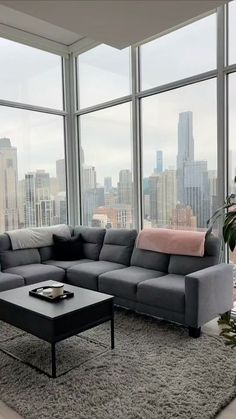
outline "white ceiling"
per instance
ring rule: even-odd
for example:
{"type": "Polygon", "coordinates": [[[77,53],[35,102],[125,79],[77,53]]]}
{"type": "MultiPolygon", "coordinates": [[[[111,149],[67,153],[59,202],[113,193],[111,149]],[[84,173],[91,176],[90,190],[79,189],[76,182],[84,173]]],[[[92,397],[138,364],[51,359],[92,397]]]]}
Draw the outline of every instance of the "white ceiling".
{"type": "Polygon", "coordinates": [[[87,37],[97,42],[107,44],[120,49],[137,43],[143,40],[167,31],[201,15],[206,13],[227,2],[227,0],[42,0],[0,0],[0,22],[50,39],[68,45],[87,37]]]}

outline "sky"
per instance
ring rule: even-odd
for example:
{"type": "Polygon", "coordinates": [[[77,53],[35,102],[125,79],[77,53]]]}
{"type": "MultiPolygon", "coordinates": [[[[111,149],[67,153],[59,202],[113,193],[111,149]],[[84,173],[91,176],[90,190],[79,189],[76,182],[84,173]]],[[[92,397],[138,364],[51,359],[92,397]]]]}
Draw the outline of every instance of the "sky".
{"type": "MultiPolygon", "coordinates": [[[[180,111],[193,111],[193,130],[195,145],[195,159],[208,160],[208,169],[216,169],[216,80],[209,80],[204,82],[146,98],[141,100],[141,112],[143,148],[143,176],[149,176],[154,170],[156,150],[163,150],[165,170],[176,165],[178,119],[180,111]]],[[[141,47],[141,86],[146,89],[216,68],[216,16],[212,15],[149,43],[141,47]]],[[[55,55],[22,45],[0,38],[0,98],[59,109],[62,109],[61,72],[60,58],[55,55]]],[[[8,108],[0,106],[0,137],[6,136],[10,138],[13,146],[17,146],[18,156],[19,178],[23,178],[28,170],[44,169],[55,177],[55,161],[64,157],[63,130],[63,117],[8,108]]],[[[130,104],[126,104],[81,116],[81,135],[85,158],[85,164],[96,166],[98,182],[103,183],[104,176],[112,176],[114,187],[118,179],[119,170],[132,168],[131,144],[132,130],[130,104]]],[[[103,45],[80,55],[78,71],[80,84],[79,98],[81,107],[91,106],[121,96],[130,94],[130,65],[129,48],[122,51],[103,45]]],[[[235,116],[236,110],[236,75],[231,75],[230,80],[230,143],[233,165],[236,166],[235,116]]],[[[230,63],[236,62],[236,23],[236,1],[229,5],[234,16],[230,21],[232,29],[229,34],[230,44],[230,63]]]]}

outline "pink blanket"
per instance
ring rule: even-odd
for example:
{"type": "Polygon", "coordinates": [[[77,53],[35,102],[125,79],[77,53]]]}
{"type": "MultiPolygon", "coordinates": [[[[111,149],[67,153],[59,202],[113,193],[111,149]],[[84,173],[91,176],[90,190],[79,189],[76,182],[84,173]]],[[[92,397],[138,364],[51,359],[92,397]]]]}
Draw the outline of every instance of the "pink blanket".
{"type": "Polygon", "coordinates": [[[163,253],[181,255],[195,256],[199,256],[203,257],[204,255],[205,232],[187,231],[179,230],[175,230],[160,228],[154,228],[152,229],[145,229],[140,232],[138,236],[137,241],[136,247],[142,249],[154,251],[163,253]]]}

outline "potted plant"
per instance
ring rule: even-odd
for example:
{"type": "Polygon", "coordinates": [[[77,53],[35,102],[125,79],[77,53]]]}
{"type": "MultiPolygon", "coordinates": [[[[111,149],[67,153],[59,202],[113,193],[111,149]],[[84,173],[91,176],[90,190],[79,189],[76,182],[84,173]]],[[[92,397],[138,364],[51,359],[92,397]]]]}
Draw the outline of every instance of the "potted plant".
{"type": "MultiPolygon", "coordinates": [[[[236,196],[234,193],[226,197],[225,201],[223,206],[216,210],[214,214],[210,218],[207,222],[208,229],[207,232],[210,233],[218,220],[222,225],[222,237],[225,244],[227,243],[231,251],[233,252],[236,246],[236,201],[235,203],[236,196]]],[[[236,175],[233,182],[236,183],[236,175]]]]}
{"type": "MultiPolygon", "coordinates": [[[[236,194],[232,194],[227,196],[223,206],[215,211],[211,218],[207,221],[208,229],[209,234],[212,230],[214,225],[219,221],[221,228],[222,233],[221,237],[222,241],[221,252],[221,258],[224,253],[224,244],[228,244],[229,248],[233,252],[236,246],[236,204],[235,200],[236,198],[236,194]]],[[[232,348],[236,347],[236,320],[230,318],[230,312],[222,316],[218,321],[218,323],[221,327],[221,331],[220,335],[226,339],[225,344],[231,346],[232,348]]],[[[233,182],[236,184],[236,175],[233,182]]]]}

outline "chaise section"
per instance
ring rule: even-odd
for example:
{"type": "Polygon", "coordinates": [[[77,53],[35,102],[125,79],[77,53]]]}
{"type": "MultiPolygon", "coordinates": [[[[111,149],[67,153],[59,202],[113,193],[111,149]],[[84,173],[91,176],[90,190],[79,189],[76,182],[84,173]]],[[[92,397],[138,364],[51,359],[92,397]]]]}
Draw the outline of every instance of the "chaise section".
{"type": "Polygon", "coordinates": [[[0,272],[0,292],[20,287],[26,285],[22,276],[5,273],[0,272]]]}
{"type": "Polygon", "coordinates": [[[64,270],[54,266],[50,266],[38,263],[40,264],[35,264],[23,265],[10,268],[3,272],[9,274],[19,275],[24,278],[26,285],[30,285],[36,283],[48,280],[52,280],[56,281],[63,282],[65,278],[65,272],[64,270]]]}
{"type": "Polygon", "coordinates": [[[185,309],[185,280],[184,276],[180,275],[169,274],[158,278],[149,279],[138,284],[137,291],[137,301],[143,304],[162,308],[171,312],[175,312],[184,313],[185,309]]]}
{"type": "Polygon", "coordinates": [[[105,273],[99,276],[98,281],[98,290],[105,293],[109,294],[125,299],[136,301],[137,287],[139,283],[147,279],[161,276],[166,274],[161,272],[160,272],[149,269],[146,269],[135,266],[131,266],[123,269],[105,273]]]}
{"type": "Polygon", "coordinates": [[[98,276],[106,272],[112,271],[117,269],[121,269],[127,267],[124,265],[115,263],[107,261],[93,261],[93,262],[77,265],[67,270],[67,281],[69,284],[93,290],[98,290],[98,276]]]}

